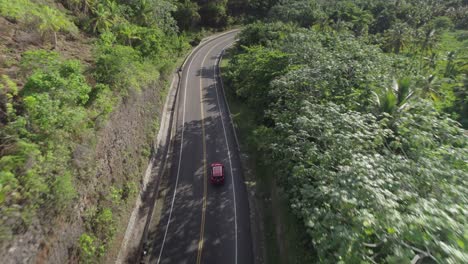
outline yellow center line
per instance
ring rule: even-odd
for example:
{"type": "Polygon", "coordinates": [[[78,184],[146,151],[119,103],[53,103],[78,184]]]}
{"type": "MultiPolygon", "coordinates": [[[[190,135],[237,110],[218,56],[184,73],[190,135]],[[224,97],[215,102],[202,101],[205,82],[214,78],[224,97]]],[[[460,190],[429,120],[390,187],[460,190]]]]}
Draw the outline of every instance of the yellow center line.
{"type": "Polygon", "coordinates": [[[201,263],[201,259],[203,247],[204,237],[204,232],[206,212],[206,207],[207,185],[207,177],[206,154],[206,145],[205,134],[204,119],[203,94],[203,81],[202,83],[203,75],[203,66],[206,58],[209,52],[205,55],[201,64],[202,70],[201,68],[200,81],[200,87],[201,121],[202,132],[203,150],[203,173],[204,177],[203,182],[204,189],[202,203],[202,216],[200,232],[200,236],[198,245],[197,262],[195,263],[199,264],[201,263]]]}
{"type": "Polygon", "coordinates": [[[204,240],[204,236],[205,222],[206,212],[207,190],[207,180],[208,182],[207,175],[206,145],[205,134],[204,118],[203,95],[203,81],[202,83],[203,75],[203,66],[207,57],[215,47],[219,46],[219,45],[224,42],[220,42],[209,49],[205,55],[203,59],[201,64],[200,85],[200,92],[201,114],[202,140],[203,142],[203,157],[204,185],[204,189],[202,203],[202,218],[200,232],[200,237],[198,245],[197,264],[200,264],[202,255],[204,240]]]}

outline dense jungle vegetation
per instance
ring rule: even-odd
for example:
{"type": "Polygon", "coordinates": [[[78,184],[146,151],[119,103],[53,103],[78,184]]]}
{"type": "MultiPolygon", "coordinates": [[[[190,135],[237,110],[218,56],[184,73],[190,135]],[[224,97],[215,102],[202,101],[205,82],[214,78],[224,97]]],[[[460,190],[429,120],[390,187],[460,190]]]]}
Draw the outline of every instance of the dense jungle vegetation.
{"type": "MultiPolygon", "coordinates": [[[[187,53],[190,47],[189,43],[198,44],[204,32],[223,29],[234,22],[233,13],[238,17],[244,13],[244,6],[235,1],[141,0],[0,0],[0,16],[24,31],[41,35],[42,43],[8,60],[1,60],[1,69],[10,69],[9,74],[0,71],[0,243],[6,243],[29,228],[38,218],[42,225],[51,225],[54,218],[66,219],[80,195],[80,191],[92,177],[96,177],[93,161],[81,155],[79,146],[83,144],[91,148],[95,147],[97,133],[105,124],[113,110],[132,93],[136,93],[154,84],[164,75],[168,75],[176,66],[176,61],[187,53]],[[92,60],[84,62],[82,58],[71,59],[63,54],[60,40],[72,41],[85,37],[92,40],[92,60]]],[[[78,241],[81,261],[93,262],[103,256],[116,231],[117,212],[122,203],[135,196],[139,180],[119,186],[108,186],[98,193],[99,204],[84,212],[86,230],[78,241]]],[[[1,44],[0,48],[1,56],[16,52],[1,44]]]]}
{"type": "MultiPolygon", "coordinates": [[[[468,112],[467,102],[468,2],[464,0],[234,0],[0,0],[0,16],[17,25],[42,36],[42,46],[26,51],[15,61],[0,61],[0,67],[17,69],[13,74],[0,72],[0,244],[13,239],[38,219],[46,226],[52,218],[66,218],[80,194],[80,188],[94,176],[93,170],[77,161],[76,150],[80,144],[94,146],[97,132],[103,127],[114,109],[131,94],[137,93],[169,74],[180,57],[208,31],[224,29],[234,24],[246,23],[226,74],[229,87],[255,116],[256,126],[248,141],[263,164],[271,168],[271,174],[288,194],[290,206],[306,232],[307,240],[296,243],[306,248],[318,263],[468,263],[468,191],[467,142],[468,112]],[[92,39],[92,61],[72,59],[61,53],[61,39],[75,40],[84,37],[92,39]]],[[[104,255],[115,234],[118,208],[137,192],[138,181],[119,186],[106,186],[106,190],[98,194],[101,204],[85,213],[85,231],[77,242],[81,262],[97,262],[104,255]]],[[[0,56],[8,49],[0,45],[0,56]]]]}
{"type": "Polygon", "coordinates": [[[256,128],[252,130],[248,139],[256,159],[269,169],[267,175],[274,177],[288,196],[289,204],[307,235],[307,241],[300,242],[319,263],[468,263],[468,154],[467,137],[468,115],[467,95],[468,83],[468,2],[463,0],[326,0],[263,1],[264,20],[245,26],[225,72],[231,92],[255,115],[256,128]]]}

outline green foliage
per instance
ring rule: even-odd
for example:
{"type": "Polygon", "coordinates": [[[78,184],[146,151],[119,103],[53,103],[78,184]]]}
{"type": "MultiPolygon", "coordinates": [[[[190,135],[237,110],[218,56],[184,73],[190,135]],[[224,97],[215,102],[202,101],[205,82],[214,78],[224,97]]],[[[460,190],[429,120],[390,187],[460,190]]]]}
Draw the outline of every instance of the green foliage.
{"type": "Polygon", "coordinates": [[[201,5],[199,11],[201,18],[201,23],[206,26],[222,28],[228,25],[228,19],[226,7],[228,0],[217,0],[215,1],[207,1],[201,5]]]}
{"type": "MultiPolygon", "coordinates": [[[[145,29],[140,32],[140,39],[135,45],[136,49],[140,51],[142,57],[151,59],[155,60],[161,60],[161,64],[165,58],[166,53],[169,49],[168,45],[163,40],[164,35],[162,31],[154,29],[145,29]]],[[[170,37],[166,36],[167,39],[170,39],[170,37]]]]}
{"type": "MultiPolygon", "coordinates": [[[[373,104],[371,94],[373,87],[389,87],[392,79],[388,75],[390,60],[382,54],[376,47],[363,44],[351,36],[346,34],[337,36],[331,35],[322,35],[315,31],[297,30],[293,33],[288,33],[289,28],[285,27],[283,31],[277,32],[276,35],[281,36],[268,41],[261,41],[266,47],[273,46],[282,51],[284,57],[283,62],[288,64],[293,60],[296,65],[288,67],[287,74],[272,83],[271,88],[269,82],[286,71],[278,71],[277,76],[272,76],[268,73],[259,74],[258,63],[265,63],[265,71],[275,71],[276,67],[271,67],[271,65],[282,67],[278,61],[268,62],[269,56],[252,48],[244,48],[245,53],[240,54],[233,60],[232,73],[228,76],[234,79],[233,88],[239,89],[238,94],[242,94],[243,89],[251,92],[255,90],[264,90],[263,96],[243,96],[249,100],[256,98],[257,102],[250,105],[261,107],[279,101],[277,107],[285,107],[283,100],[293,98],[300,98],[302,93],[306,91],[314,95],[314,101],[331,100],[345,104],[355,109],[366,109],[373,104]]],[[[264,36],[255,29],[263,27],[255,25],[246,28],[246,33],[240,34],[240,42],[258,44],[254,41],[248,41],[258,36],[264,36]]]]}
{"type": "Polygon", "coordinates": [[[373,22],[374,18],[371,12],[368,10],[363,9],[356,5],[350,2],[340,2],[340,4],[330,17],[334,22],[342,21],[350,23],[349,29],[352,30],[355,35],[359,36],[367,34],[369,27],[373,22]]]}
{"type": "Polygon", "coordinates": [[[182,30],[188,30],[194,28],[200,22],[201,18],[199,12],[198,14],[199,8],[199,7],[197,3],[189,0],[185,0],[181,1],[177,1],[177,8],[175,13],[174,14],[174,18],[176,19],[178,27],[182,30]]]}
{"type": "MultiPolygon", "coordinates": [[[[447,35],[454,35],[451,31],[454,27],[458,27],[467,21],[460,15],[467,10],[466,4],[462,0],[448,1],[431,1],[427,4],[417,1],[394,2],[381,0],[373,1],[319,1],[285,0],[277,3],[269,8],[268,24],[259,23],[248,26],[241,35],[239,46],[248,46],[255,43],[271,47],[277,38],[283,38],[288,31],[277,26],[272,26],[278,21],[293,23],[302,27],[312,27],[329,35],[340,35],[348,33],[359,37],[361,41],[377,45],[388,53],[400,54],[404,56],[395,56],[399,61],[410,60],[405,69],[415,75],[415,91],[433,100],[438,110],[448,113],[454,118],[461,121],[466,119],[466,114],[463,109],[464,99],[455,96],[463,93],[462,81],[467,69],[462,70],[466,63],[454,61],[467,57],[458,53],[466,49],[463,39],[453,39],[449,42],[447,35]],[[446,68],[442,72],[442,64],[446,68]]],[[[270,1],[260,1],[267,6],[270,1]]]]}
{"type": "Polygon", "coordinates": [[[55,68],[47,72],[40,70],[38,70],[30,76],[23,89],[21,95],[26,97],[35,94],[42,94],[47,93],[52,98],[60,101],[60,105],[85,105],[89,98],[89,94],[92,88],[86,83],[86,80],[82,73],[83,71],[80,62],[75,60],[70,60],[62,63],[55,68]]]}
{"type": "Polygon", "coordinates": [[[47,33],[52,33],[56,34],[60,30],[76,34],[78,31],[75,25],[68,20],[66,16],[65,16],[57,9],[45,6],[38,13],[38,18],[37,27],[40,33],[44,37],[47,33]]]}
{"type": "Polygon", "coordinates": [[[139,3],[136,14],[137,18],[141,19],[140,24],[146,26],[150,28],[156,27],[163,30],[166,33],[171,34],[177,32],[178,30],[176,21],[172,15],[177,9],[176,3],[175,5],[173,1],[149,0],[140,0],[139,3]]]}
{"type": "Polygon", "coordinates": [[[44,179],[39,173],[39,169],[34,163],[42,159],[39,149],[37,145],[26,141],[17,139],[9,141],[7,132],[11,128],[7,127],[1,132],[2,152],[4,153],[0,158],[0,211],[3,217],[0,219],[0,223],[3,227],[0,234],[0,238],[5,239],[13,235],[14,230],[20,229],[29,225],[31,219],[35,214],[38,206],[44,202],[43,194],[48,192],[49,188],[44,179]]]}
{"type": "MultiPolygon", "coordinates": [[[[86,106],[88,104],[92,88],[88,84],[83,74],[82,64],[75,60],[61,60],[57,54],[39,50],[24,53],[20,64],[25,73],[32,72],[22,90],[18,92],[13,83],[5,78],[2,90],[6,92],[8,115],[4,121],[0,136],[0,168],[1,182],[0,209],[5,216],[1,221],[7,221],[9,230],[3,232],[12,234],[13,230],[27,227],[39,208],[52,213],[49,217],[67,212],[70,205],[77,196],[74,185],[73,169],[71,169],[72,149],[74,145],[73,138],[92,126],[86,106]]],[[[93,95],[98,98],[102,95],[99,90],[93,95]]]]}
{"type": "Polygon", "coordinates": [[[239,36],[239,39],[237,43],[237,47],[247,46],[260,45],[270,47],[279,40],[283,39],[290,33],[294,32],[297,28],[290,24],[286,24],[278,22],[274,23],[268,23],[268,24],[257,22],[258,23],[253,23],[246,26],[239,36]]]}
{"type": "Polygon", "coordinates": [[[172,62],[174,54],[182,54],[185,50],[187,46],[184,42],[184,38],[173,35],[167,35],[162,31],[156,28],[149,28],[125,22],[114,27],[112,32],[109,31],[102,34],[97,44],[95,52],[96,60],[95,77],[98,81],[108,85],[111,89],[124,92],[124,94],[132,90],[139,90],[159,78],[159,72],[165,69],[172,62]]]}
{"type": "Polygon", "coordinates": [[[98,1],[91,5],[92,17],[89,22],[91,27],[92,31],[96,33],[103,33],[110,30],[114,25],[119,23],[123,21],[123,8],[115,1],[98,1]]]}
{"type": "Polygon", "coordinates": [[[435,18],[432,23],[433,24],[435,29],[440,30],[446,29],[450,29],[454,26],[452,21],[449,17],[445,16],[441,16],[435,18]]]}
{"type": "Polygon", "coordinates": [[[460,121],[460,122],[464,128],[468,127],[468,76],[466,75],[465,74],[464,78],[460,84],[454,87],[453,91],[455,99],[453,100],[453,104],[449,107],[449,112],[455,113],[459,113],[459,115],[456,115],[455,118],[460,121]]]}
{"type": "Polygon", "coordinates": [[[95,232],[101,240],[106,242],[106,243],[110,241],[115,233],[115,223],[111,209],[107,208],[103,208],[95,217],[93,226],[95,230],[95,232]]]}
{"type": "Polygon", "coordinates": [[[247,12],[252,18],[250,19],[260,19],[265,17],[273,6],[274,6],[281,1],[278,0],[249,0],[247,4],[248,8],[247,12]]]}
{"type": "Polygon", "coordinates": [[[90,114],[91,119],[95,120],[99,119],[103,120],[107,120],[115,105],[117,105],[118,99],[112,92],[108,86],[103,84],[97,84],[92,91],[90,95],[90,99],[88,103],[92,110],[90,114]]]}
{"type": "Polygon", "coordinates": [[[272,7],[269,14],[269,18],[273,21],[278,20],[287,23],[293,22],[297,23],[300,27],[310,27],[310,26],[324,18],[325,14],[321,11],[316,1],[280,1],[278,4],[272,7]]]}
{"type": "Polygon", "coordinates": [[[384,37],[387,43],[384,48],[388,51],[391,51],[397,54],[399,54],[401,50],[402,50],[407,47],[409,41],[410,41],[413,34],[411,31],[411,29],[407,24],[403,23],[399,23],[394,25],[389,29],[385,31],[384,37]]]}
{"type": "MultiPolygon", "coordinates": [[[[29,119],[30,127],[34,133],[38,133],[38,135],[51,136],[54,131],[61,130],[68,133],[77,133],[87,121],[87,114],[84,106],[88,101],[91,88],[86,82],[81,65],[78,61],[71,60],[62,62],[55,61],[50,63],[51,67],[43,69],[37,69],[29,78],[20,94],[23,98],[24,108],[29,119]]],[[[26,68],[28,62],[21,62],[26,68]]],[[[43,54],[39,53],[42,57],[43,54]]]]}
{"type": "MultiPolygon", "coordinates": [[[[264,41],[263,29],[272,26],[257,24],[246,28],[246,33],[241,33],[240,40],[243,44],[228,66],[227,77],[236,94],[258,113],[265,113],[263,119],[257,119],[258,126],[251,141],[265,165],[276,171],[277,181],[288,194],[291,208],[302,222],[321,263],[399,263],[415,261],[433,261],[445,263],[465,263],[468,259],[465,246],[468,241],[465,232],[468,197],[468,168],[464,159],[468,153],[468,139],[465,131],[459,128],[457,122],[438,112],[434,106],[445,80],[440,81],[433,75],[426,77],[420,67],[399,55],[383,53],[378,47],[367,44],[367,38],[352,36],[357,34],[318,31],[313,29],[296,29],[291,33],[285,28],[269,41],[264,41]]],[[[407,52],[411,47],[402,40],[391,48],[396,53],[407,52]]],[[[386,31],[398,30],[399,24],[393,24],[386,31]]],[[[429,23],[423,16],[417,16],[421,23],[429,23]]],[[[415,23],[406,23],[406,28],[413,28],[415,23]]],[[[338,14],[344,20],[346,14],[338,14]]]]}
{"type": "Polygon", "coordinates": [[[111,200],[113,204],[118,206],[121,205],[123,198],[123,189],[117,188],[113,186],[110,189],[109,195],[109,199],[111,200]]]}
{"type": "Polygon", "coordinates": [[[80,260],[84,263],[95,263],[96,259],[97,259],[103,255],[105,251],[103,245],[100,245],[98,239],[92,235],[90,235],[86,233],[85,233],[80,236],[79,243],[80,251],[81,255],[80,256],[80,260]]]}
{"type": "Polygon", "coordinates": [[[32,26],[42,34],[61,31],[74,34],[78,32],[77,28],[71,20],[62,12],[54,7],[52,7],[42,3],[37,3],[30,0],[20,0],[14,1],[4,0],[0,0],[0,15],[20,22],[32,26]]]}
{"type": "Polygon", "coordinates": [[[21,72],[26,76],[29,76],[33,72],[40,70],[44,71],[48,71],[56,68],[59,63],[59,54],[56,52],[52,52],[40,49],[36,50],[31,50],[25,51],[22,55],[20,63],[21,72]]]}
{"type": "Polygon", "coordinates": [[[14,99],[18,94],[18,89],[16,84],[6,75],[2,75],[0,81],[0,124],[5,124],[13,119],[15,115],[15,110],[13,105],[14,103],[14,99]]]}
{"type": "Polygon", "coordinates": [[[116,231],[116,223],[111,209],[107,208],[103,208],[97,209],[93,207],[86,211],[85,216],[85,223],[87,232],[82,234],[79,241],[80,247],[80,256],[82,261],[86,263],[94,263],[99,262],[99,260],[104,254],[113,238],[116,231]]]}
{"type": "MultiPolygon", "coordinates": [[[[252,108],[260,111],[268,106],[270,99],[269,92],[270,88],[269,83],[277,76],[284,74],[288,66],[288,61],[285,53],[283,53],[277,50],[269,50],[259,46],[255,46],[251,48],[247,48],[246,53],[239,55],[233,63],[229,74],[236,90],[237,95],[245,99],[252,108]]],[[[259,111],[260,117],[262,116],[259,111]]]]}
{"type": "Polygon", "coordinates": [[[133,182],[127,182],[124,186],[122,190],[122,199],[126,201],[131,197],[134,197],[138,192],[138,186],[133,182]]]}
{"type": "Polygon", "coordinates": [[[54,179],[52,185],[51,183],[52,189],[52,196],[55,200],[56,210],[60,211],[66,208],[76,197],[77,193],[74,187],[73,179],[71,173],[67,173],[62,176],[58,176],[54,179]]]}
{"type": "Polygon", "coordinates": [[[373,92],[375,96],[377,108],[377,113],[384,113],[392,115],[403,110],[407,106],[408,102],[414,94],[414,92],[411,87],[411,83],[409,79],[403,79],[398,81],[394,80],[391,88],[387,86],[383,89],[379,91],[379,94],[373,92]]]}
{"type": "MultiPolygon", "coordinates": [[[[177,27],[172,15],[176,10],[172,1],[141,0],[137,1],[118,1],[110,0],[88,1],[64,0],[59,2],[74,15],[80,28],[96,35],[95,58],[84,65],[76,60],[64,59],[58,53],[39,49],[24,52],[19,63],[20,73],[17,77],[22,86],[19,90],[14,81],[4,74],[0,79],[0,196],[0,239],[8,239],[25,229],[35,219],[46,222],[59,215],[66,217],[70,212],[71,204],[78,197],[75,185],[82,187],[80,168],[75,167],[77,150],[95,140],[95,132],[103,126],[116,105],[130,93],[139,91],[160,79],[160,72],[166,73],[172,66],[175,57],[185,53],[188,47],[185,37],[176,35],[177,27]],[[39,209],[45,213],[36,214],[39,209]]],[[[34,29],[44,37],[53,36],[55,45],[60,33],[75,35],[78,31],[75,25],[54,1],[32,1],[28,0],[12,1],[0,0],[0,15],[25,27],[34,29]]],[[[102,207],[86,219],[90,227],[80,240],[82,261],[95,262],[103,255],[116,230],[115,217],[110,209],[102,207]]],[[[136,193],[137,187],[130,182],[113,192],[113,197],[120,196],[118,206],[136,193]]],[[[105,200],[104,195],[99,201],[105,200]]]]}
{"type": "Polygon", "coordinates": [[[114,89],[125,94],[133,90],[138,91],[159,77],[159,73],[156,65],[155,65],[148,60],[143,60],[139,52],[131,47],[117,44],[115,45],[100,45],[97,50],[97,55],[95,76],[98,81],[108,85],[114,89]]]}

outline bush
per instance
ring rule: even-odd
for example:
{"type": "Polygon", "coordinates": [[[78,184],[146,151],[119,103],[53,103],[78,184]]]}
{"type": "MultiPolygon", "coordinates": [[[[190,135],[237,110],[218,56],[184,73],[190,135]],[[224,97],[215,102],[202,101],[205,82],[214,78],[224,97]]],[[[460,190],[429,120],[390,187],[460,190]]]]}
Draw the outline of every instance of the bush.
{"type": "Polygon", "coordinates": [[[18,88],[16,84],[6,75],[2,75],[0,81],[0,124],[5,124],[14,119],[16,112],[14,108],[14,99],[18,94],[18,88]]]}
{"type": "Polygon", "coordinates": [[[454,27],[454,25],[452,21],[449,17],[443,16],[435,18],[433,22],[434,28],[439,30],[450,29],[454,27]]]}
{"type": "MultiPolygon", "coordinates": [[[[89,115],[85,106],[88,102],[91,88],[86,82],[81,64],[75,60],[61,60],[56,53],[38,50],[25,53],[20,63],[22,68],[32,73],[18,95],[16,89],[9,80],[2,82],[2,91],[6,98],[6,106],[8,115],[0,132],[0,143],[2,155],[0,159],[0,208],[2,215],[7,216],[1,220],[11,222],[8,226],[10,233],[28,225],[35,215],[37,209],[41,208],[54,213],[63,213],[76,196],[70,164],[74,136],[81,134],[83,130],[89,128],[89,115]]],[[[50,213],[47,217],[54,215],[50,213]]]]}
{"type": "Polygon", "coordinates": [[[222,0],[218,1],[208,1],[203,4],[200,8],[199,12],[201,17],[201,22],[204,26],[222,28],[227,26],[228,20],[227,12],[226,7],[227,0],[222,0]]]}
{"type": "Polygon", "coordinates": [[[107,208],[103,208],[97,209],[96,207],[92,207],[85,211],[85,225],[87,233],[82,234],[80,238],[80,246],[81,258],[83,262],[88,263],[93,262],[91,263],[97,262],[100,257],[104,255],[110,242],[111,242],[114,236],[116,229],[114,217],[111,209],[107,208]]]}
{"type": "Polygon", "coordinates": [[[120,92],[124,95],[131,91],[138,91],[143,87],[147,85],[151,82],[159,78],[159,73],[156,66],[151,61],[142,59],[140,53],[136,50],[129,46],[117,45],[110,46],[102,44],[98,46],[96,53],[97,58],[95,76],[98,81],[107,84],[118,92],[120,92]]]}
{"type": "Polygon", "coordinates": [[[174,16],[177,22],[178,27],[182,30],[188,30],[197,26],[200,21],[201,18],[198,12],[199,11],[199,7],[197,3],[189,0],[184,0],[182,1],[178,1],[177,4],[177,8],[175,12],[174,11],[174,16]]]}
{"type": "Polygon", "coordinates": [[[89,86],[82,87],[79,80],[74,80],[64,79],[54,74],[49,74],[35,73],[26,84],[22,92],[24,96],[23,103],[33,132],[39,135],[48,136],[56,135],[58,131],[62,130],[72,135],[77,133],[81,130],[86,127],[88,117],[85,108],[75,104],[87,100],[88,96],[86,92],[90,90],[89,86]],[[74,88],[76,84],[77,89],[74,88]],[[32,92],[37,91],[38,93],[32,92]]]}
{"type": "Polygon", "coordinates": [[[52,99],[61,101],[61,105],[73,106],[85,105],[89,98],[89,94],[91,91],[91,87],[86,83],[86,79],[82,73],[81,64],[77,61],[70,60],[62,63],[57,69],[44,72],[45,71],[40,70],[31,75],[21,92],[21,96],[26,96],[43,93],[47,93],[52,99]]]}
{"type": "Polygon", "coordinates": [[[256,47],[246,48],[246,53],[238,55],[229,69],[229,77],[233,83],[236,94],[240,97],[246,100],[249,105],[258,112],[261,119],[263,117],[262,110],[267,108],[270,102],[271,104],[270,83],[276,76],[280,76],[286,72],[288,67],[288,61],[285,53],[278,50],[268,49],[261,46],[254,46],[256,47]]]}
{"type": "Polygon", "coordinates": [[[41,70],[42,72],[46,72],[50,71],[54,69],[59,65],[60,61],[59,54],[56,52],[46,51],[48,50],[37,49],[39,50],[30,50],[26,51],[21,55],[20,66],[21,71],[24,76],[28,76],[32,73],[41,70]]]}
{"type": "MultiPolygon", "coordinates": [[[[3,133],[0,136],[3,144],[8,142],[7,148],[3,150],[4,154],[0,158],[0,213],[2,216],[0,219],[0,224],[3,228],[0,229],[0,240],[9,238],[16,230],[20,230],[26,227],[30,224],[31,219],[35,216],[37,208],[44,202],[44,194],[49,192],[49,188],[46,183],[44,178],[39,173],[39,169],[36,162],[41,159],[39,148],[36,144],[30,143],[24,140],[18,139],[12,142],[5,141],[3,133]]],[[[6,130],[11,129],[8,126],[6,130]]]]}
{"type": "Polygon", "coordinates": [[[90,118],[96,122],[101,121],[107,120],[115,105],[117,105],[118,100],[117,96],[111,91],[108,85],[101,84],[97,84],[93,89],[90,95],[90,99],[88,102],[88,107],[91,109],[90,114],[90,118]]]}
{"type": "Polygon", "coordinates": [[[55,210],[59,211],[63,210],[69,206],[75,197],[76,199],[77,193],[74,187],[72,175],[70,172],[65,172],[65,174],[61,176],[57,176],[54,180],[52,184],[52,194],[54,198],[55,202],[55,210]]]}
{"type": "Polygon", "coordinates": [[[116,206],[120,206],[122,204],[123,200],[123,189],[112,186],[111,187],[109,193],[109,199],[112,203],[112,204],[116,206]]]}
{"type": "Polygon", "coordinates": [[[240,33],[239,38],[237,45],[238,47],[260,45],[267,47],[271,47],[276,44],[276,42],[281,40],[285,38],[288,34],[293,32],[297,30],[297,27],[291,24],[285,24],[281,22],[269,23],[266,24],[258,22],[249,25],[240,33]]]}
{"type": "Polygon", "coordinates": [[[95,263],[96,260],[104,254],[105,250],[104,251],[104,246],[100,244],[97,238],[92,235],[90,235],[86,233],[85,233],[80,236],[79,240],[80,254],[80,258],[83,263],[95,263]]]}
{"type": "Polygon", "coordinates": [[[324,18],[325,15],[318,6],[318,4],[314,1],[291,1],[287,2],[281,2],[274,6],[270,11],[268,17],[271,22],[276,20],[288,23],[294,22],[295,23],[302,27],[309,27],[320,20],[324,18]]]}
{"type": "Polygon", "coordinates": [[[106,243],[110,242],[114,235],[116,230],[115,226],[115,222],[113,218],[113,214],[111,209],[107,208],[103,208],[96,216],[94,220],[94,224],[93,225],[95,232],[102,241],[106,243]]]}

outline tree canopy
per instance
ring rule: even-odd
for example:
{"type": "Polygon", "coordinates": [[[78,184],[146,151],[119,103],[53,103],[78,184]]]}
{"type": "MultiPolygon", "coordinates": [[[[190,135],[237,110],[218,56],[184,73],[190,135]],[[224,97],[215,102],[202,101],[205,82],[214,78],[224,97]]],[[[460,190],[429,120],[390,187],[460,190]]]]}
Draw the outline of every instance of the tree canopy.
{"type": "Polygon", "coordinates": [[[452,26],[462,28],[464,21],[452,13],[452,7],[465,8],[463,1],[430,1],[364,1],[281,1],[270,9],[267,21],[248,25],[242,32],[226,73],[228,84],[232,91],[256,116],[258,126],[252,133],[252,142],[261,154],[263,162],[274,171],[273,175],[288,194],[290,206],[302,223],[320,263],[467,263],[468,167],[466,161],[468,150],[466,131],[452,117],[466,117],[465,110],[456,114],[440,106],[445,103],[466,104],[466,95],[457,94],[457,103],[451,99],[454,92],[466,89],[466,85],[457,81],[466,79],[466,68],[458,64],[457,77],[443,78],[444,73],[451,65],[448,59],[428,64],[427,58],[443,49],[440,39],[450,34],[452,26]]]}

